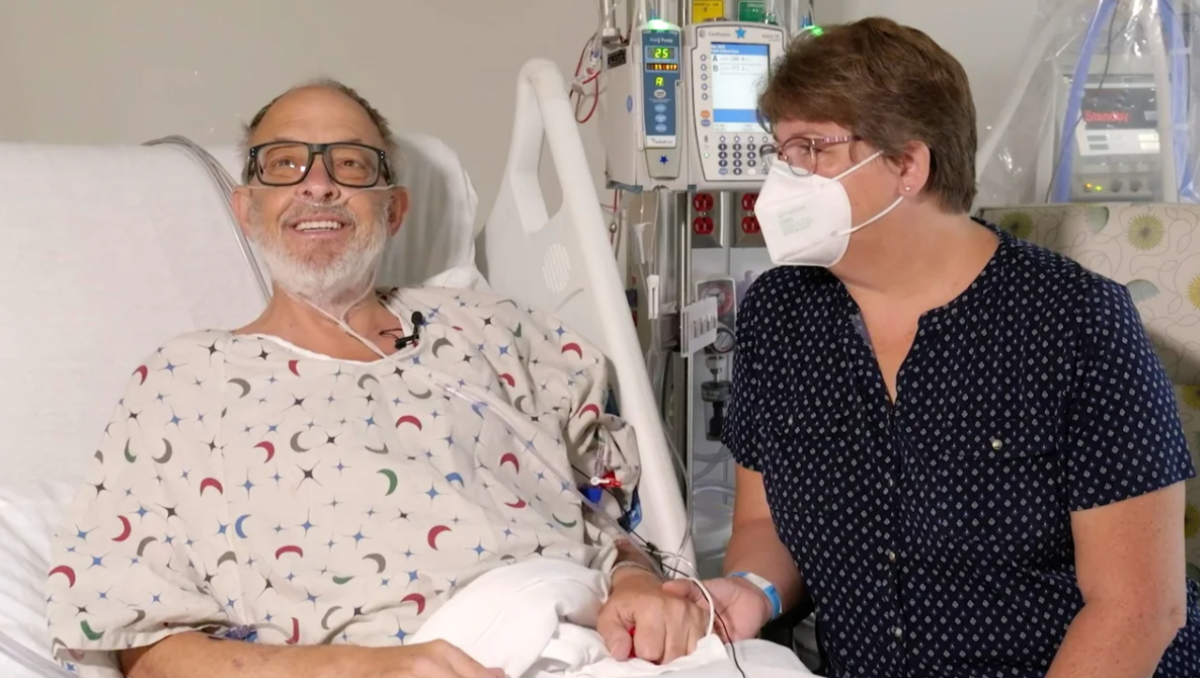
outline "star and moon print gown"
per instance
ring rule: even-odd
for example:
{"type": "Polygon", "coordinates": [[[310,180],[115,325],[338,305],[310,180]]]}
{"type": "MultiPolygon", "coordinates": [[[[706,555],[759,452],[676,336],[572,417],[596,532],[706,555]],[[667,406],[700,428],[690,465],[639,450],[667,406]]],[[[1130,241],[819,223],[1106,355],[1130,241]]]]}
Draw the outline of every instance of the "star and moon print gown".
{"type": "Polygon", "coordinates": [[[379,297],[401,319],[424,314],[419,343],[373,363],[334,360],[270,337],[207,330],[174,338],[137,366],[101,440],[91,472],[56,531],[47,588],[49,625],[55,657],[80,676],[118,677],[113,651],[152,644],[174,633],[193,630],[269,644],[400,645],[455,592],[491,568],[533,557],[559,558],[602,569],[612,566],[618,529],[608,519],[630,509],[629,492],[608,493],[602,516],[584,507],[574,485],[610,468],[625,489],[635,486],[639,468],[632,430],[604,410],[608,392],[606,360],[598,350],[554,318],[489,293],[428,288],[386,291],[379,297]]]}

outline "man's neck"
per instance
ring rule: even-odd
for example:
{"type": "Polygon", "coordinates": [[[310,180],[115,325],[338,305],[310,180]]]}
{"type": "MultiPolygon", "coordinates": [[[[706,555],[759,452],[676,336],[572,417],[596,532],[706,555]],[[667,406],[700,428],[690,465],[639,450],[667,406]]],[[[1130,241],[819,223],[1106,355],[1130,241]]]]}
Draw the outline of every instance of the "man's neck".
{"type": "Polygon", "coordinates": [[[969,286],[987,264],[997,248],[996,236],[962,214],[947,214],[929,206],[923,205],[917,208],[867,227],[852,244],[844,259],[832,270],[857,300],[883,301],[919,308],[922,312],[949,302],[969,286]]]}
{"type": "MultiPolygon", "coordinates": [[[[263,334],[277,337],[301,348],[334,358],[350,360],[371,361],[378,359],[379,355],[347,332],[333,320],[306,302],[296,298],[276,286],[271,300],[259,318],[246,327],[235,332],[239,334],[263,334]]],[[[380,333],[403,328],[404,324],[378,301],[373,290],[351,305],[344,315],[344,320],[358,335],[373,342],[382,351],[389,354],[395,350],[393,341],[380,333]]],[[[324,310],[336,319],[340,311],[335,308],[324,310]]]]}

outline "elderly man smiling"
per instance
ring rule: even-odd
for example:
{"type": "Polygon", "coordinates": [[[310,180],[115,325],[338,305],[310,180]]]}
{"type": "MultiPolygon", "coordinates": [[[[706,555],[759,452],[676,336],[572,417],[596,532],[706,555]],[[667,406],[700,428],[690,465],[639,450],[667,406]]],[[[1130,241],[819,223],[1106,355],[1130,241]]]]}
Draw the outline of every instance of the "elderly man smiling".
{"type": "Polygon", "coordinates": [[[708,619],[696,605],[665,594],[651,565],[599,514],[586,509],[559,468],[612,471],[627,486],[638,478],[637,460],[621,422],[602,414],[607,390],[604,359],[595,348],[550,316],[488,294],[444,289],[376,290],[374,277],[388,239],[401,227],[409,197],[394,181],[397,152],[386,120],[353,90],[332,81],[292,89],[265,106],[247,128],[245,184],[233,196],[234,213],[269,265],[275,295],[261,316],[245,328],[202,331],[172,339],[137,366],[100,442],[96,465],[56,535],[48,614],[56,655],[82,674],[140,678],[394,676],[485,678],[492,674],[456,648],[441,642],[413,644],[409,638],[454,592],[503,563],[540,556],[558,558],[611,572],[613,589],[597,626],[614,656],[668,661],[693,649],[708,619]]]}

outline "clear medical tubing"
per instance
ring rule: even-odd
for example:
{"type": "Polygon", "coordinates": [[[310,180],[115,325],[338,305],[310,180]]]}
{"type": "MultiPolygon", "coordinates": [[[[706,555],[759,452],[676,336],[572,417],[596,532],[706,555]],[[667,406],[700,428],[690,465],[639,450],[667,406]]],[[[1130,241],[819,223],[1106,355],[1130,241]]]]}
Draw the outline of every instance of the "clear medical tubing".
{"type": "Polygon", "coordinates": [[[145,142],[144,146],[173,145],[182,148],[200,162],[202,166],[217,185],[220,193],[224,200],[231,224],[240,249],[257,282],[264,301],[269,301],[271,296],[270,287],[251,248],[249,241],[240,227],[232,210],[231,195],[237,184],[217,159],[212,156],[207,150],[183,136],[173,135],[145,142]]]}

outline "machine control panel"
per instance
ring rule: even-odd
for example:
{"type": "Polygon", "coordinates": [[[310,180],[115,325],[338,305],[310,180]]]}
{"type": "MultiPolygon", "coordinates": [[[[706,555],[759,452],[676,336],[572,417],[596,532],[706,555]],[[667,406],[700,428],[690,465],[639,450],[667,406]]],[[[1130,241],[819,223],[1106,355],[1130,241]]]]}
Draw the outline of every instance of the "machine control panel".
{"type": "Polygon", "coordinates": [[[770,136],[759,120],[757,101],[769,78],[771,64],[781,57],[785,46],[783,29],[771,25],[727,22],[712,22],[689,27],[689,86],[691,98],[691,130],[694,149],[689,183],[698,187],[750,187],[761,182],[767,172],[767,159],[762,157],[760,148],[770,142],[770,136]]]}
{"type": "Polygon", "coordinates": [[[679,135],[681,100],[680,79],[682,75],[681,35],[677,28],[642,29],[640,61],[642,65],[641,94],[646,168],[651,177],[668,179],[678,177],[685,149],[679,135]]]}
{"type": "Polygon", "coordinates": [[[1133,76],[1113,76],[1107,81],[1085,87],[1077,126],[1074,131],[1075,160],[1070,194],[1072,202],[1161,200],[1161,163],[1156,92],[1152,78],[1133,76]]]}
{"type": "Polygon", "coordinates": [[[672,31],[654,31],[648,30],[643,32],[643,74],[644,128],[646,132],[646,148],[674,148],[678,145],[677,122],[677,87],[681,72],[679,33],[672,31]]]}

